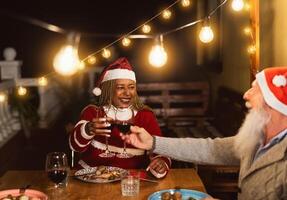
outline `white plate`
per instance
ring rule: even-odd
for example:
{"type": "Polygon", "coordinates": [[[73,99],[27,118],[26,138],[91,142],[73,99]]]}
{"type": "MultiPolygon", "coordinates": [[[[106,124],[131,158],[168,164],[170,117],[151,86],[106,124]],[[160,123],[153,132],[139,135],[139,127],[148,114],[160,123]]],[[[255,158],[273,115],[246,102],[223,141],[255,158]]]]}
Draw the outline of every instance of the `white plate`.
{"type": "Polygon", "coordinates": [[[98,167],[94,167],[86,169],[82,169],[77,171],[74,176],[78,179],[84,181],[84,182],[99,183],[108,183],[118,181],[120,180],[128,174],[128,171],[124,169],[116,167],[108,166],[104,166],[106,171],[110,173],[112,172],[116,172],[118,174],[116,177],[112,178],[101,178],[96,176],[96,172],[98,169],[98,167]],[[82,175],[84,176],[81,176],[82,175]]]}

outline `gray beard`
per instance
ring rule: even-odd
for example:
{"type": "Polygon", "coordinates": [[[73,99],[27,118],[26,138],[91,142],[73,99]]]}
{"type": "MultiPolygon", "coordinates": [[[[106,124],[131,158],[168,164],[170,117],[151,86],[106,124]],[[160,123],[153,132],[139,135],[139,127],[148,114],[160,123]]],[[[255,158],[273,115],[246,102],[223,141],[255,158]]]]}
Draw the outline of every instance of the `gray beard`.
{"type": "Polygon", "coordinates": [[[249,151],[264,140],[264,130],[266,126],[266,125],[270,120],[270,115],[263,109],[265,108],[261,108],[256,110],[254,109],[250,110],[248,114],[246,115],[245,119],[236,136],[235,147],[236,153],[237,151],[239,157],[243,156],[245,152],[249,151]]]}

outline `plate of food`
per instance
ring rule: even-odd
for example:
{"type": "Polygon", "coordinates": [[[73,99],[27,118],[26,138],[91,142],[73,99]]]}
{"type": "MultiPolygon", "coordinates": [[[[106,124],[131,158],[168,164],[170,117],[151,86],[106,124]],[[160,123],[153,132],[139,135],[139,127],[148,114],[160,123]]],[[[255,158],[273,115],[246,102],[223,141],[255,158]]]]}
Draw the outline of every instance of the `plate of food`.
{"type": "Polygon", "coordinates": [[[98,183],[108,183],[118,181],[122,179],[124,177],[128,175],[128,171],[124,169],[116,167],[108,166],[100,166],[96,167],[93,167],[85,169],[82,169],[75,172],[74,177],[81,180],[85,182],[98,183]]]}
{"type": "Polygon", "coordinates": [[[20,189],[8,189],[10,190],[6,190],[0,191],[0,200],[48,200],[48,196],[42,192],[41,192],[37,190],[30,189],[26,189],[24,193],[20,193],[20,189]]]}
{"type": "Polygon", "coordinates": [[[209,197],[209,195],[205,193],[199,191],[187,189],[169,189],[165,190],[162,190],[155,192],[148,197],[148,200],[200,200],[204,198],[209,197]]]}

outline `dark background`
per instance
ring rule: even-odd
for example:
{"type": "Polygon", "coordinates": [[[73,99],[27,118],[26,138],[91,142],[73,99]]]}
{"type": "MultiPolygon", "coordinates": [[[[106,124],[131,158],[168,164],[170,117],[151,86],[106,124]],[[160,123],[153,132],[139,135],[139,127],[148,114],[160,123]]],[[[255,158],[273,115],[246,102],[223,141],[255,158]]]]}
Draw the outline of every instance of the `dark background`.
{"type": "MultiPolygon", "coordinates": [[[[35,19],[58,26],[68,31],[76,31],[82,33],[79,48],[79,55],[81,59],[101,49],[108,44],[116,40],[119,37],[99,37],[94,34],[102,34],[107,35],[112,34],[121,35],[132,30],[174,2],[174,0],[137,0],[105,1],[40,1],[36,2],[28,1],[19,1],[11,0],[5,5],[1,5],[0,12],[0,21],[1,27],[0,48],[1,52],[5,47],[10,46],[14,47],[17,51],[17,60],[23,60],[22,73],[22,77],[35,77],[42,76],[53,71],[52,61],[54,57],[66,40],[66,35],[50,31],[35,25],[29,23],[29,19],[35,19]]],[[[98,60],[95,66],[103,66],[107,65],[119,57],[125,56],[132,64],[137,74],[137,78],[142,82],[185,81],[190,81],[194,79],[206,79],[206,70],[215,70],[214,66],[220,69],[220,57],[218,52],[210,59],[205,61],[199,66],[196,65],[196,43],[197,39],[196,28],[197,27],[193,26],[168,35],[164,39],[164,45],[169,56],[167,65],[159,69],[153,68],[148,62],[148,54],[154,40],[148,39],[139,39],[133,40],[132,47],[128,49],[123,49],[119,43],[117,43],[111,47],[113,55],[110,59],[104,60],[100,55],[96,55],[98,60]]],[[[192,5],[186,9],[182,9],[179,3],[171,8],[173,15],[172,20],[166,22],[159,17],[151,22],[152,30],[152,34],[156,34],[168,31],[186,24],[197,19],[196,1],[191,1],[192,5]]],[[[213,42],[210,46],[218,46],[218,42],[213,42]]],[[[209,0],[205,0],[206,8],[207,9],[209,0]]],[[[139,30],[132,34],[142,34],[139,30]]]]}

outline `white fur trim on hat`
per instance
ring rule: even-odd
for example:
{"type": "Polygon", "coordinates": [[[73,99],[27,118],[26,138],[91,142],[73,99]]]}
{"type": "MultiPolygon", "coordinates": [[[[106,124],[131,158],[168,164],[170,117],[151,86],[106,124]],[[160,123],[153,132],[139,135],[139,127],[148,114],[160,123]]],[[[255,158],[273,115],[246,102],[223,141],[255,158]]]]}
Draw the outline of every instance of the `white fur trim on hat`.
{"type": "Polygon", "coordinates": [[[101,81],[104,82],[109,80],[118,79],[129,79],[135,81],[136,81],[135,73],[133,71],[126,69],[111,69],[113,70],[108,70],[104,76],[103,80],[101,81]]]}
{"type": "Polygon", "coordinates": [[[268,86],[265,75],[264,71],[260,71],[262,72],[256,74],[256,79],[262,92],[265,102],[271,107],[281,113],[285,115],[287,115],[287,105],[283,103],[279,100],[277,98],[272,92],[268,86]]]}
{"type": "Polygon", "coordinates": [[[101,94],[101,89],[98,87],[97,87],[92,90],[94,91],[92,91],[95,96],[100,96],[101,94]]]}

